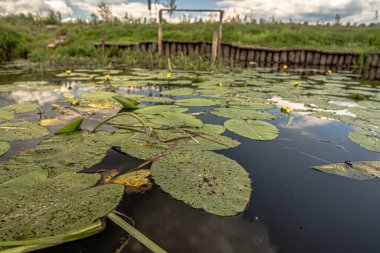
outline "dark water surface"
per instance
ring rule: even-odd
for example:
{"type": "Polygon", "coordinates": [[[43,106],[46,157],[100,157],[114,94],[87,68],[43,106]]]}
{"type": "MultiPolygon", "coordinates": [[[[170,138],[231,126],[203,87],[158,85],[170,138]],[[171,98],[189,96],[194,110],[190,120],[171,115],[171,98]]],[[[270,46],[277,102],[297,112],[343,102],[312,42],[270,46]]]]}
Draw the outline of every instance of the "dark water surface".
{"type": "MultiPolygon", "coordinates": [[[[281,114],[278,109],[272,109],[281,119],[269,121],[279,127],[280,133],[278,139],[271,141],[254,141],[226,131],[225,135],[240,141],[241,145],[235,148],[217,152],[238,161],[251,175],[253,190],[250,204],[242,214],[234,217],[219,217],[190,207],[179,201],[173,199],[157,187],[143,195],[137,194],[125,197],[117,209],[134,219],[137,228],[169,252],[203,252],[222,253],[226,252],[251,253],[275,252],[288,253],[333,253],[337,252],[352,253],[380,253],[380,181],[376,179],[361,181],[324,173],[311,169],[311,166],[348,161],[380,160],[380,154],[369,151],[350,141],[347,137],[353,127],[340,122],[307,117],[298,114],[287,128],[289,117],[281,114]]],[[[40,251],[41,252],[114,252],[128,236],[108,220],[106,229],[101,233],[90,238],[40,251]]],[[[96,168],[111,169],[127,163],[135,164],[139,161],[130,162],[130,158],[111,149],[106,158],[96,168]]],[[[126,249],[130,253],[150,252],[146,248],[132,238],[126,249]]],[[[198,117],[207,123],[221,124],[227,119],[207,114],[198,117]]],[[[160,90],[155,87],[149,90],[145,89],[123,91],[158,96],[160,90]]],[[[202,108],[192,107],[189,112],[210,111],[213,107],[202,108]]],[[[21,143],[12,143],[13,151],[21,147],[21,143]]],[[[1,104],[7,104],[6,97],[2,97],[1,104]]]]}

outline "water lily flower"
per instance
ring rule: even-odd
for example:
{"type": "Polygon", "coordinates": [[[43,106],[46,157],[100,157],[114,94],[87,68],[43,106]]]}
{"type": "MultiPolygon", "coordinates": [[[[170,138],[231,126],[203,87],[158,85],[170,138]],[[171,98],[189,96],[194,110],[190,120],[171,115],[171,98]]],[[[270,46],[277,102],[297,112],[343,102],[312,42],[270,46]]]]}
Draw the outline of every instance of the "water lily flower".
{"type": "Polygon", "coordinates": [[[168,80],[169,79],[172,78],[172,74],[169,72],[169,74],[168,72],[166,76],[168,80]]]}
{"type": "Polygon", "coordinates": [[[288,65],[284,64],[283,67],[284,70],[287,70],[288,69],[288,65]]]}
{"type": "Polygon", "coordinates": [[[218,85],[219,87],[223,87],[223,83],[221,82],[219,82],[218,85]]]}
{"type": "Polygon", "coordinates": [[[66,74],[69,75],[71,74],[71,70],[66,70],[66,74]]]}
{"type": "Polygon", "coordinates": [[[111,78],[111,77],[108,73],[106,76],[105,74],[105,79],[108,80],[112,79],[111,78]]]}
{"type": "Polygon", "coordinates": [[[92,76],[91,74],[89,77],[89,80],[93,80],[94,78],[93,74],[92,76]]]}
{"type": "Polygon", "coordinates": [[[281,112],[287,115],[289,115],[291,113],[291,109],[289,107],[283,106],[282,106],[280,110],[281,110],[281,112]]]}
{"type": "Polygon", "coordinates": [[[332,74],[332,70],[328,69],[330,70],[327,70],[327,74],[330,75],[332,74]]]}
{"type": "Polygon", "coordinates": [[[293,86],[295,86],[295,87],[299,85],[301,83],[297,81],[295,81],[294,83],[293,81],[293,86]]]}

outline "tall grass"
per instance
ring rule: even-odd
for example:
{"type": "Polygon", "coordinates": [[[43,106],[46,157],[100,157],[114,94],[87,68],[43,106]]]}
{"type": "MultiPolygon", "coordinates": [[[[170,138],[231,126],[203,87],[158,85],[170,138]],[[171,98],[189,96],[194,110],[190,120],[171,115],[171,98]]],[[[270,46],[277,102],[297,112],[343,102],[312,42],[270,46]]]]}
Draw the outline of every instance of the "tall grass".
{"type": "MultiPolygon", "coordinates": [[[[130,42],[157,41],[157,24],[122,23],[106,24],[87,24],[83,23],[73,24],[60,24],[56,30],[49,30],[44,22],[36,21],[31,16],[19,15],[17,16],[0,17],[0,61],[21,58],[27,58],[33,61],[51,61],[55,62],[66,61],[71,58],[84,59],[96,59],[96,61],[110,61],[121,53],[110,49],[105,53],[97,51],[92,44],[101,40],[115,42],[130,42]],[[55,49],[47,49],[46,45],[53,39],[63,35],[68,39],[64,45],[55,49]]],[[[253,23],[232,22],[223,24],[223,41],[228,43],[280,48],[309,48],[327,50],[359,52],[364,54],[380,50],[380,26],[342,26],[294,24],[268,23],[253,23]]],[[[184,41],[211,41],[213,32],[218,25],[212,22],[204,23],[194,23],[164,24],[164,39],[184,41]]],[[[127,57],[131,56],[130,52],[120,55],[127,57]]]]}

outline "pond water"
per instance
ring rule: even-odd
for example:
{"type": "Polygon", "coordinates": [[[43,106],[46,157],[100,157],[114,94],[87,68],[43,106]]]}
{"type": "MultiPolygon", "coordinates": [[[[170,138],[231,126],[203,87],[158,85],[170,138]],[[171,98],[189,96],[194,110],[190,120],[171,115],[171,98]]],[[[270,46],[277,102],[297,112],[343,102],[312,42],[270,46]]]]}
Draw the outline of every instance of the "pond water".
{"type": "MultiPolygon", "coordinates": [[[[268,121],[279,129],[279,136],[272,140],[260,141],[247,138],[229,130],[224,131],[224,135],[240,142],[240,146],[215,152],[237,161],[249,174],[253,190],[247,208],[240,214],[230,217],[222,217],[191,207],[180,201],[176,200],[156,186],[144,194],[135,193],[124,197],[117,210],[131,217],[139,230],[169,252],[281,252],[285,253],[312,252],[379,252],[380,240],[378,233],[380,226],[380,183],[378,178],[360,180],[331,174],[312,169],[313,166],[335,163],[366,161],[380,161],[380,152],[362,147],[348,138],[350,132],[356,131],[357,127],[369,126],[366,130],[374,134],[376,149],[380,125],[376,125],[380,117],[380,89],[369,85],[361,85],[339,74],[333,79],[320,75],[314,76],[315,83],[306,81],[295,74],[271,73],[266,70],[233,74],[232,79],[226,79],[227,74],[211,78],[210,84],[192,88],[205,91],[197,94],[176,96],[162,95],[162,91],[190,87],[185,81],[176,83],[175,75],[186,75],[173,73],[174,81],[153,81],[162,85],[117,86],[121,82],[113,79],[97,84],[92,80],[69,80],[63,75],[56,77],[54,72],[38,81],[49,81],[40,86],[57,86],[46,91],[42,88],[28,88],[31,83],[25,84],[15,91],[1,91],[0,96],[0,106],[25,102],[37,102],[50,118],[59,114],[50,111],[52,102],[67,106],[67,101],[58,101],[71,93],[74,97],[80,97],[88,92],[115,91],[124,95],[135,94],[147,97],[169,97],[174,100],[201,97],[219,99],[226,95],[216,96],[208,90],[212,87],[234,90],[234,97],[245,89],[254,90],[256,96],[251,101],[257,102],[270,101],[278,106],[264,111],[278,117],[268,121]],[[281,107],[290,107],[291,114],[281,112],[281,107]],[[348,108],[363,108],[364,112],[352,110],[348,108]],[[370,112],[373,119],[369,119],[365,112],[370,112]],[[321,88],[331,84],[332,88],[321,88]],[[300,87],[302,92],[294,91],[300,87]]],[[[125,241],[126,233],[108,221],[104,232],[89,238],[46,249],[39,252],[113,252],[125,241]]],[[[88,170],[113,169],[127,165],[133,168],[141,161],[111,148],[101,162],[88,170]]],[[[187,114],[193,113],[205,123],[222,125],[229,119],[210,113],[219,106],[188,106],[187,114]]],[[[0,160],[6,160],[27,147],[34,147],[42,140],[12,141],[10,150],[2,156],[0,160]]],[[[95,126],[95,121],[117,112],[118,108],[97,109],[96,113],[87,119],[82,128],[90,129],[95,126]]],[[[151,252],[132,238],[127,246],[127,252],[151,252]]],[[[22,118],[31,121],[39,121],[35,113],[16,114],[16,119],[22,118]]],[[[122,72],[113,74],[112,78],[132,74],[122,72]]],[[[60,126],[49,126],[51,131],[59,130],[60,126]]],[[[213,75],[201,73],[206,79],[213,75]]],[[[135,70],[138,75],[145,75],[139,70],[135,70]]],[[[157,103],[144,102],[145,106],[157,103]]]]}

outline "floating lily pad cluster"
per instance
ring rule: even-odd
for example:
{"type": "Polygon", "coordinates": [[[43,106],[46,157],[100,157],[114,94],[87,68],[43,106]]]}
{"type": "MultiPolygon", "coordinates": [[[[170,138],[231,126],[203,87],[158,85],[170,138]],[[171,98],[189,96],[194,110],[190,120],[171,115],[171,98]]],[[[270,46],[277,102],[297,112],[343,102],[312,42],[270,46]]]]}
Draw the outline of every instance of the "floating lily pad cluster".
{"type": "MultiPolygon", "coordinates": [[[[367,149],[380,153],[380,132],[379,125],[380,105],[379,88],[361,85],[347,77],[335,74],[312,76],[306,79],[298,74],[274,73],[265,69],[247,70],[228,73],[182,72],[150,71],[134,69],[126,73],[116,70],[85,70],[77,69],[56,75],[63,80],[82,82],[85,91],[67,93],[60,101],[61,107],[52,118],[42,119],[44,113],[35,103],[29,102],[0,107],[0,155],[5,154],[14,141],[37,139],[41,142],[35,147],[0,163],[0,248],[19,246],[14,241],[30,240],[59,235],[91,225],[116,207],[123,193],[122,184],[127,192],[149,189],[153,181],[173,197],[189,205],[217,215],[229,216],[238,214],[246,208],[252,193],[251,178],[244,168],[235,161],[214,151],[238,147],[242,137],[258,141],[269,141],[278,138],[279,129],[269,121],[276,119],[278,113],[271,99],[276,96],[292,102],[302,103],[310,116],[331,118],[341,120],[358,128],[349,134],[350,139],[367,149]],[[112,146],[133,157],[145,160],[144,165],[149,165],[123,175],[116,173],[106,180],[98,174],[84,174],[79,172],[100,162],[112,146]],[[114,132],[80,130],[82,118],[110,123],[114,132]],[[79,118],[49,138],[50,132],[46,126],[64,125],[68,118],[72,119],[79,118]],[[224,120],[220,125],[204,123],[200,114],[209,114],[224,120]],[[102,109],[123,110],[124,112],[106,119],[97,115],[102,109]],[[148,94],[149,88],[159,90],[159,96],[148,94]],[[16,119],[26,112],[32,120],[16,119]],[[227,130],[235,134],[233,139],[223,134],[227,130]],[[340,114],[341,109],[350,113],[344,115],[340,114]],[[102,180],[111,184],[99,185],[102,180]]],[[[366,162],[362,163],[347,163],[316,167],[317,170],[358,179],[379,177],[378,163],[366,162]]],[[[10,92],[14,88],[34,91],[58,88],[46,82],[33,82],[0,86],[0,92],[10,92]]]]}

